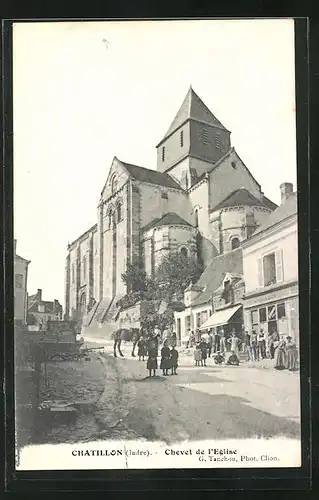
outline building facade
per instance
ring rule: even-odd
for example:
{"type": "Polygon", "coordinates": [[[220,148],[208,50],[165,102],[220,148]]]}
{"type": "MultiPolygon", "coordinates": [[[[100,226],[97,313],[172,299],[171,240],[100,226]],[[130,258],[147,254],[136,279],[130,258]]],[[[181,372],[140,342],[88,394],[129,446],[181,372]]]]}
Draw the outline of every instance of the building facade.
{"type": "Polygon", "coordinates": [[[244,314],[245,328],[258,331],[262,328],[265,333],[275,331],[284,335],[290,335],[297,344],[299,343],[298,284],[298,235],[297,212],[297,194],[293,192],[293,186],[289,183],[281,184],[282,203],[256,231],[250,239],[242,243],[244,272],[246,289],[244,303],[244,314]]]}
{"type": "Polygon", "coordinates": [[[100,196],[96,224],[68,246],[65,273],[65,318],[80,319],[85,326],[100,327],[113,321],[117,313],[116,302],[128,292],[121,278],[130,263],[144,269],[151,275],[163,256],[178,252],[195,256],[207,267],[214,257],[236,250],[276,207],[263,193],[260,185],[231,145],[230,133],[205,105],[191,87],[178,112],[164,137],[157,146],[157,170],[140,167],[114,158],[100,196]]]}
{"type": "Polygon", "coordinates": [[[56,298],[52,301],[44,301],[42,297],[42,290],[38,289],[37,293],[28,297],[28,314],[27,318],[30,329],[43,330],[47,329],[47,321],[61,321],[63,318],[63,310],[62,306],[56,298]]]}
{"type": "Polygon", "coordinates": [[[15,324],[20,325],[25,325],[27,316],[27,290],[28,268],[30,261],[20,256],[16,253],[17,241],[18,240],[14,240],[14,320],[15,324]]]}

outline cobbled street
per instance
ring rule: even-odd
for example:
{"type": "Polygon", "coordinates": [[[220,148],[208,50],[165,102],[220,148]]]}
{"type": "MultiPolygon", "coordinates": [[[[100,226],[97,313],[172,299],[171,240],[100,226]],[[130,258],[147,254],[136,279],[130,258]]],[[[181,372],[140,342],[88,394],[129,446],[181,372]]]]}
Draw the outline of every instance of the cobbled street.
{"type": "MultiPolygon", "coordinates": [[[[83,406],[76,420],[47,429],[38,442],[55,443],[80,442],[107,439],[131,439],[160,440],[171,443],[181,440],[225,439],[280,436],[299,439],[300,427],[299,400],[299,373],[286,371],[278,372],[270,366],[253,366],[243,362],[239,367],[227,366],[216,366],[211,358],[207,360],[207,367],[194,367],[192,354],[181,353],[177,375],[164,377],[158,369],[156,378],[147,378],[146,362],[131,357],[131,342],[123,345],[124,358],[114,358],[111,343],[105,345],[105,351],[103,355],[94,354],[88,362],[60,362],[59,379],[65,382],[55,387],[55,397],[83,401],[83,406]]],[[[58,368],[56,363],[51,365],[51,377],[58,368]]]]}

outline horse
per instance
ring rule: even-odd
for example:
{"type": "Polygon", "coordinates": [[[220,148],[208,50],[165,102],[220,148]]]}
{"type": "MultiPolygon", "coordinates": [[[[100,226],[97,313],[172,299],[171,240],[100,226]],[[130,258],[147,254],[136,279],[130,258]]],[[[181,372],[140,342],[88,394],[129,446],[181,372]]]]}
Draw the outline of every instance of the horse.
{"type": "Polygon", "coordinates": [[[117,357],[117,349],[121,357],[125,357],[121,350],[121,344],[123,340],[129,340],[132,335],[132,334],[131,330],[125,328],[121,328],[116,331],[115,331],[113,335],[114,343],[113,345],[114,357],[117,357]]]}

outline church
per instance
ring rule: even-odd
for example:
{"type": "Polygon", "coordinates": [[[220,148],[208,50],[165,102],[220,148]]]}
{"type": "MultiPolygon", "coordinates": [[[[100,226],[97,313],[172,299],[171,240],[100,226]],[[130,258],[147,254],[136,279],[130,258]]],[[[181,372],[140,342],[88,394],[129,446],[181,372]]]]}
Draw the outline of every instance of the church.
{"type": "Polygon", "coordinates": [[[206,268],[216,256],[234,251],[262,224],[264,220],[277,206],[265,196],[260,185],[231,144],[230,131],[214,116],[191,86],[176,115],[164,136],[156,146],[157,166],[155,170],[131,164],[114,157],[99,199],[96,223],[68,246],[65,274],[65,316],[69,319],[75,319],[87,326],[99,326],[112,322],[118,312],[116,302],[128,292],[121,278],[129,264],[141,266],[151,276],[164,255],[177,252],[187,255],[194,254],[206,268]]]}

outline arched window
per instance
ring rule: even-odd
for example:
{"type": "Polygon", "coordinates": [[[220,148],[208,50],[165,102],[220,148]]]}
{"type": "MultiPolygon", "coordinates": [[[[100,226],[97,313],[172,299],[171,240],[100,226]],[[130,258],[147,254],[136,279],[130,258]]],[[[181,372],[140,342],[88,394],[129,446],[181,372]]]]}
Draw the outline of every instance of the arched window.
{"type": "Polygon", "coordinates": [[[111,180],[111,191],[113,195],[117,190],[118,186],[118,183],[116,175],[114,174],[111,180]]]}
{"type": "Polygon", "coordinates": [[[195,212],[195,227],[198,227],[198,208],[196,208],[194,214],[195,212]]]}
{"type": "Polygon", "coordinates": [[[109,212],[109,229],[113,228],[112,227],[115,223],[115,213],[114,209],[111,209],[109,212]]]}
{"type": "Polygon", "coordinates": [[[188,256],[188,249],[185,247],[181,247],[180,250],[180,254],[183,256],[181,257],[187,258],[188,256]]]}
{"type": "Polygon", "coordinates": [[[231,247],[233,249],[231,250],[236,249],[240,247],[240,241],[238,237],[234,237],[233,239],[232,237],[231,243],[231,247]]]}
{"type": "Polygon", "coordinates": [[[86,271],[87,273],[86,264],[86,256],[83,256],[83,278],[85,281],[86,277],[86,271]]]}
{"type": "Polygon", "coordinates": [[[122,204],[123,203],[119,202],[117,204],[117,222],[120,222],[122,219],[122,204]]]}

